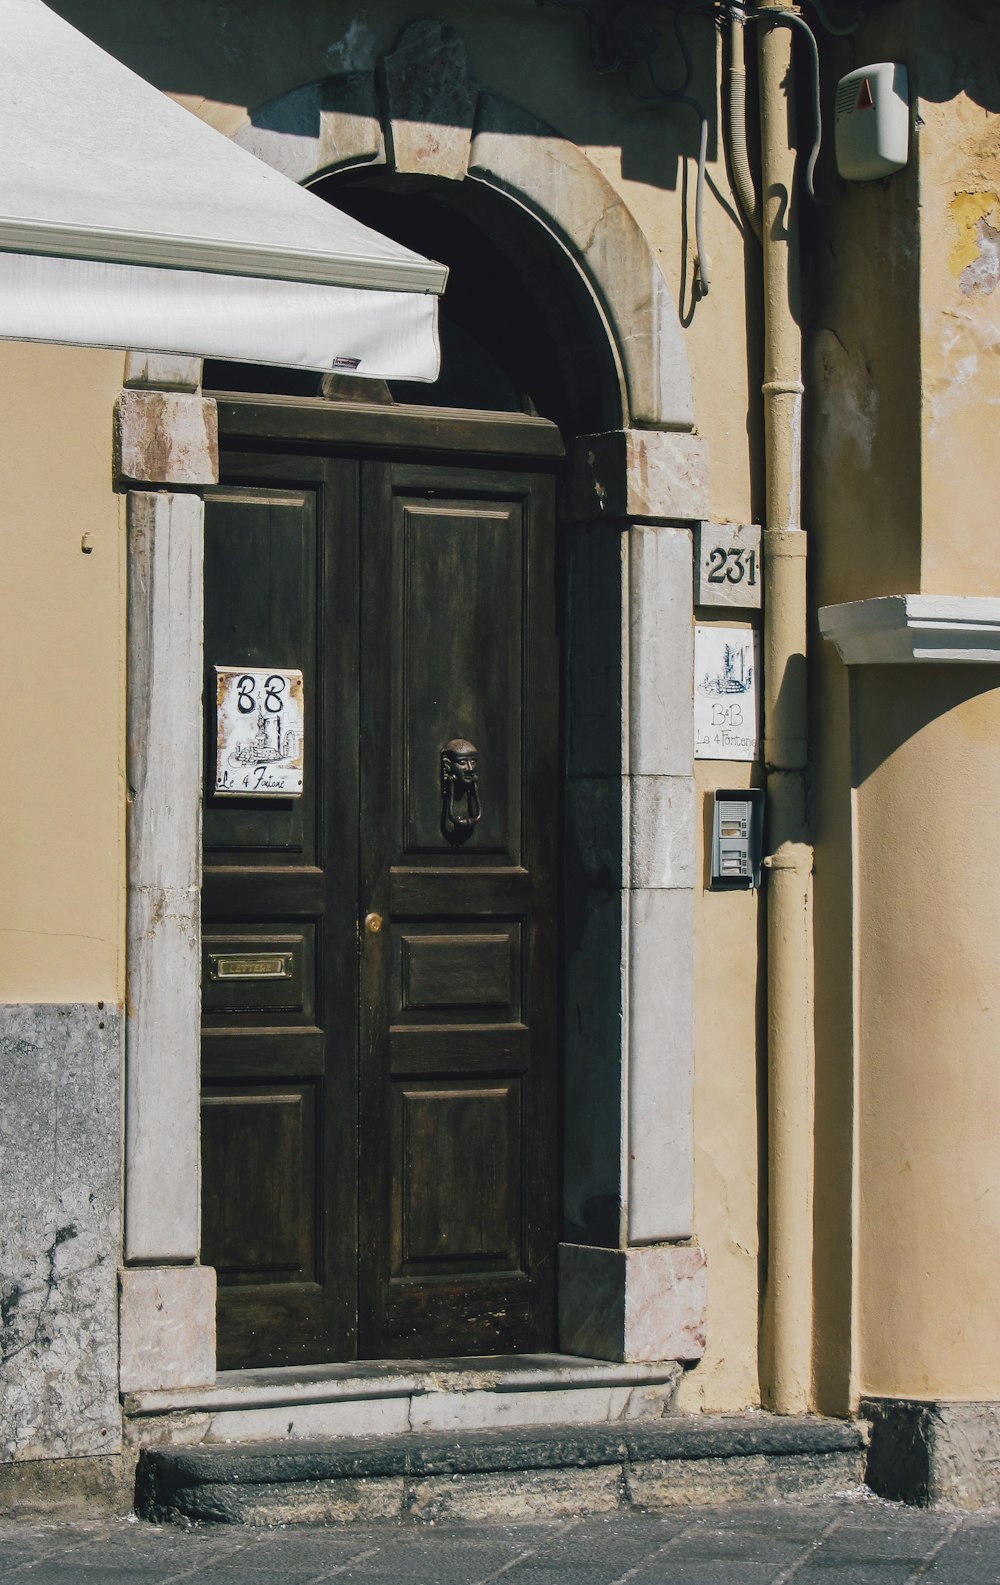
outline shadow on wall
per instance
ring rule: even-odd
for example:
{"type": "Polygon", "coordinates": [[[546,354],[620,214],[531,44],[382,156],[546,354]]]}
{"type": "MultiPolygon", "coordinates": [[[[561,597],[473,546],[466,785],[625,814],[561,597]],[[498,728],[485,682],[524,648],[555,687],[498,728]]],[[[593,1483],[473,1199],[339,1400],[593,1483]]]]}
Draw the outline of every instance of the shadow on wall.
{"type": "MultiPolygon", "coordinates": [[[[253,124],[269,127],[270,102],[299,86],[350,72],[373,72],[408,23],[428,14],[459,26],[481,85],[495,93],[507,93],[581,147],[619,147],[624,179],[676,191],[688,160],[697,157],[700,124],[689,106],[665,102],[656,92],[644,63],[598,74],[589,60],[585,19],[534,5],[534,0],[508,0],[495,8],[503,17],[477,18],[476,8],[448,3],[411,12],[392,5],[336,8],[310,0],[289,0],[278,13],[268,0],[107,0],[95,9],[90,0],[52,0],[52,9],[139,74],[168,93],[235,106],[253,106],[253,124]]],[[[697,15],[684,22],[684,38],[693,60],[689,93],[709,111],[709,157],[718,150],[717,106],[719,93],[713,20],[697,15]]],[[[660,8],[651,7],[651,20],[661,36],[652,64],[661,87],[672,91],[685,82],[684,59],[671,25],[660,8]]],[[[303,95],[302,110],[313,123],[274,129],[310,137],[317,135],[315,100],[303,95]]],[[[449,124],[437,101],[438,124],[449,124]]]]}
{"type": "MultiPolygon", "coordinates": [[[[939,723],[947,715],[975,699],[997,691],[997,677],[994,668],[965,665],[921,665],[917,668],[892,666],[851,667],[851,721],[853,756],[853,785],[859,789],[898,749],[928,727],[939,723]]],[[[977,725],[971,721],[965,724],[965,730],[975,735],[977,725]]]]}
{"type": "Polygon", "coordinates": [[[922,52],[919,70],[914,76],[912,87],[919,96],[937,103],[945,103],[957,97],[960,91],[986,111],[1000,112],[1000,15],[992,0],[923,0],[915,0],[913,22],[925,38],[933,39],[933,47],[922,52]]]}

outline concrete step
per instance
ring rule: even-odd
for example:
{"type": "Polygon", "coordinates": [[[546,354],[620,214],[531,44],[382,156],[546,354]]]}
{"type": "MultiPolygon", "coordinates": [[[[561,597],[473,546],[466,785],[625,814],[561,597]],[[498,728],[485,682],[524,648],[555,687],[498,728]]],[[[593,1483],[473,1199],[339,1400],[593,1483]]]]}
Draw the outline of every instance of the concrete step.
{"type": "Polygon", "coordinates": [[[146,1518],[249,1524],[325,1523],[409,1518],[423,1521],[513,1519],[771,1498],[819,1498],[857,1489],[863,1477],[865,1427],[852,1422],[755,1414],[735,1417],[678,1416],[624,1423],[481,1430],[179,1448],[146,1448],[139,1457],[137,1509],[146,1518]]]}
{"type": "Polygon", "coordinates": [[[123,1403],[130,1440],[144,1446],[165,1442],[179,1444],[426,1433],[557,1424],[614,1422],[661,1417],[670,1406],[683,1370],[676,1362],[621,1364],[553,1354],[412,1362],[373,1361],[334,1365],[220,1372],[212,1385],[197,1389],[146,1391],[127,1395],[123,1403]]]}

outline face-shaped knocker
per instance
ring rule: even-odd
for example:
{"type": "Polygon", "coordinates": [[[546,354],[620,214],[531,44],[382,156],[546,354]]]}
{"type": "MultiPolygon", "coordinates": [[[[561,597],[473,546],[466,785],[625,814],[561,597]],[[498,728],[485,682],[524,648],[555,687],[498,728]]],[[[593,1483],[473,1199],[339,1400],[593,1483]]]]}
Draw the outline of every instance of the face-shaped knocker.
{"type": "Polygon", "coordinates": [[[443,801],[442,828],[445,835],[451,841],[466,841],[481,817],[481,810],[476,771],[479,750],[467,740],[455,739],[446,744],[441,754],[441,789],[443,801]]]}

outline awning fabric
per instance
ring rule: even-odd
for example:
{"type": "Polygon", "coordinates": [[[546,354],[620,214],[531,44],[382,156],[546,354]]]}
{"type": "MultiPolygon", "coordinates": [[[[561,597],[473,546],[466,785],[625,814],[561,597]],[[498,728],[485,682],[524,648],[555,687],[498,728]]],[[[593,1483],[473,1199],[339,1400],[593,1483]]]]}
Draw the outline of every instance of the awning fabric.
{"type": "Polygon", "coordinates": [[[37,0],[0,0],[0,337],[149,350],[346,372],[391,379],[432,380],[438,375],[437,296],[445,289],[446,269],[374,232],[274,171],[155,89],[37,0]]]}

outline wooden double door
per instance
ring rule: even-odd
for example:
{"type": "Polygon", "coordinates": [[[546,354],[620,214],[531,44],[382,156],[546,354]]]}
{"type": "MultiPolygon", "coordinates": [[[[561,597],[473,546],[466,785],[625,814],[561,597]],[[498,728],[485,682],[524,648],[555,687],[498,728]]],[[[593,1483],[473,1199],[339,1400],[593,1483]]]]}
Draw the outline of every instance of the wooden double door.
{"type": "Polygon", "coordinates": [[[205,565],[206,737],[203,910],[203,1260],[219,1272],[219,1367],[515,1352],[553,1346],[556,1197],[558,685],[554,552],[554,476],[559,433],[544,421],[233,397],[219,402],[224,442],[222,483],[207,502],[205,565]],[[299,797],[216,794],[216,667],[303,672],[304,774],[299,797]]]}

